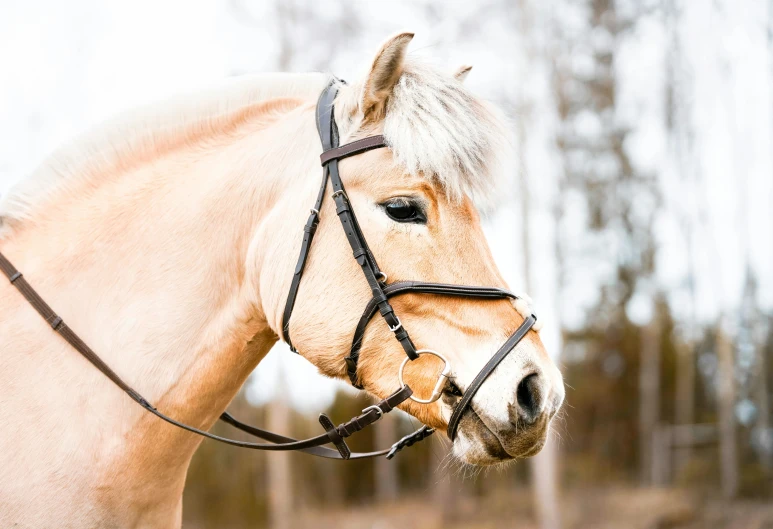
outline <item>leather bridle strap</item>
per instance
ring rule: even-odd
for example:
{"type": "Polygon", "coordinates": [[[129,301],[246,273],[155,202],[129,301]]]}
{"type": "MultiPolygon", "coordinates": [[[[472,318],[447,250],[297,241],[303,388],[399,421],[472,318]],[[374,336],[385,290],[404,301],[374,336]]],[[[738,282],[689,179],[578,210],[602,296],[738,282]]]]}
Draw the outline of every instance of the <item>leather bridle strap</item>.
{"type": "MultiPolygon", "coordinates": [[[[437,283],[417,281],[400,281],[387,285],[383,290],[384,294],[389,298],[405,294],[428,294],[470,298],[493,299],[517,299],[516,294],[500,288],[437,283]]],[[[368,324],[378,309],[376,301],[372,298],[366,306],[355,330],[349,355],[344,359],[347,367],[347,374],[353,386],[361,390],[362,388],[357,379],[357,370],[362,340],[368,324]]]]}
{"type": "MultiPolygon", "coordinates": [[[[301,450],[300,451],[309,454],[330,459],[353,460],[384,456],[388,459],[392,459],[399,451],[416,443],[435,433],[433,429],[427,426],[423,426],[402,438],[388,449],[371,452],[350,452],[345,458],[340,450],[335,450],[320,446],[301,450]]],[[[293,438],[287,437],[240,422],[225,411],[221,416],[220,420],[246,433],[273,443],[281,443],[296,442],[293,438]]]]}
{"type": "MultiPolygon", "coordinates": [[[[349,356],[345,358],[348,376],[355,387],[361,387],[357,381],[357,364],[366,327],[378,310],[411,361],[420,355],[388,300],[392,297],[409,293],[453,296],[477,299],[518,299],[515,294],[501,288],[433,283],[417,281],[401,281],[388,285],[362,232],[343,185],[338,168],[339,160],[374,149],[386,147],[383,136],[372,136],[340,146],[333,108],[339,82],[334,78],[321,95],[317,105],[317,126],[324,151],[320,158],[323,168],[322,183],[314,206],[304,228],[304,236],[282,317],[282,336],[295,352],[290,340],[289,325],[303,273],[309,254],[329,180],[338,216],[356,261],[360,265],[372,295],[355,330],[349,356]]],[[[426,426],[401,439],[388,450],[352,454],[345,442],[346,438],[372,424],[412,396],[412,390],[406,385],[385,399],[363,410],[361,414],[337,426],[323,413],[319,419],[326,433],[304,440],[297,440],[242,423],[227,413],[221,414],[221,420],[244,432],[265,440],[270,443],[247,442],[222,437],[180,422],[159,411],[123,380],[82,340],[60,318],[0,252],[0,269],[45,321],[93,365],[141,406],[164,421],[189,432],[230,445],[252,449],[274,451],[297,450],[317,456],[335,459],[360,459],[385,455],[390,459],[400,450],[431,435],[435,430],[426,426]],[[321,446],[332,442],[336,450],[321,446]]],[[[449,421],[448,435],[453,441],[463,413],[470,407],[473,397],[487,378],[534,325],[536,318],[532,313],[518,328],[487,363],[464,392],[449,421]]],[[[440,384],[447,375],[444,371],[432,396],[436,400],[440,395],[440,384]]],[[[424,349],[423,354],[431,353],[444,358],[435,352],[424,349]]],[[[419,402],[428,403],[433,401],[413,398],[419,402]]]]}
{"type": "MultiPolygon", "coordinates": [[[[374,149],[387,146],[382,136],[372,136],[338,147],[338,132],[334,117],[334,102],[338,89],[337,80],[333,79],[320,96],[317,106],[317,127],[324,150],[320,158],[323,168],[323,179],[316,203],[306,224],[301,249],[283,314],[282,333],[285,340],[295,352],[289,334],[289,325],[303,272],[319,218],[319,214],[329,179],[333,191],[332,196],[340,220],[356,261],[360,266],[371,290],[372,296],[365,309],[355,330],[349,355],[345,358],[347,373],[353,386],[362,389],[357,379],[357,367],[363,337],[368,324],[378,310],[411,360],[418,358],[418,353],[406,330],[395,313],[389,301],[391,297],[409,293],[443,295],[479,299],[518,299],[515,294],[500,288],[432,283],[417,281],[403,281],[386,285],[386,277],[379,269],[375,258],[362,233],[340,177],[337,163],[342,159],[374,149]]],[[[533,326],[537,318],[531,314],[490,360],[465,391],[460,401],[454,409],[448,429],[448,435],[453,441],[462,415],[471,405],[472,398],[485,380],[533,326]]]]}
{"type": "Polygon", "coordinates": [[[383,135],[374,135],[358,140],[352,142],[340,147],[331,148],[323,152],[320,156],[320,161],[323,166],[334,159],[339,160],[375,149],[382,148],[387,146],[384,139],[383,135]]]}
{"type": "Polygon", "coordinates": [[[271,443],[258,443],[241,441],[223,437],[180,422],[166,415],[153,406],[137,391],[130,386],[118,375],[74,332],[67,325],[40,296],[4,255],[0,252],[0,270],[18,290],[43,319],[77,351],[109,379],[146,410],[164,421],[189,432],[223,443],[244,448],[272,451],[300,451],[322,457],[337,459],[359,459],[384,455],[391,457],[398,451],[431,434],[433,429],[424,427],[398,441],[389,449],[376,452],[360,453],[351,453],[345,443],[344,439],[372,424],[406,400],[412,395],[412,390],[406,385],[385,399],[376,404],[365,409],[361,414],[335,427],[323,413],[319,419],[326,427],[326,433],[304,440],[297,440],[246,425],[236,420],[228,412],[221,415],[222,420],[248,433],[269,441],[271,443]],[[321,446],[332,442],[338,451],[321,446]]]}
{"type": "Polygon", "coordinates": [[[455,438],[459,423],[463,414],[471,404],[472,399],[487,378],[513,349],[533,326],[536,322],[536,317],[533,315],[529,315],[486,364],[465,390],[461,399],[454,409],[448,423],[447,432],[448,437],[452,442],[455,438]]]}
{"type": "Polygon", "coordinates": [[[337,80],[333,79],[322,93],[317,105],[317,126],[324,151],[320,158],[323,166],[323,175],[322,184],[317,200],[304,229],[304,237],[283,313],[282,326],[283,339],[297,352],[290,339],[289,324],[305,266],[319,219],[319,213],[329,179],[333,191],[332,196],[336,206],[336,210],[355,259],[360,266],[371,290],[372,300],[408,357],[412,359],[418,358],[415,346],[392,308],[384,291],[383,281],[386,277],[379,269],[376,260],[365,239],[350,203],[338,170],[339,160],[373,149],[387,147],[382,136],[373,136],[338,147],[338,132],[334,118],[334,101],[338,91],[337,80]]]}

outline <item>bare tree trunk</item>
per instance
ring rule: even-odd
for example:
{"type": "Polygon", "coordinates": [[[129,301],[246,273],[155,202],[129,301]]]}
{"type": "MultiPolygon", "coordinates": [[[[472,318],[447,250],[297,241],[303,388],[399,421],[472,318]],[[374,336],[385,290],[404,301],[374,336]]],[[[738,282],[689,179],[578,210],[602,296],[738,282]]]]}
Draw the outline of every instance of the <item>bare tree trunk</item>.
{"type": "Polygon", "coordinates": [[[541,529],[559,529],[561,525],[559,513],[557,487],[558,475],[558,443],[552,428],[546,443],[541,452],[530,460],[530,465],[532,484],[538,522],[541,529]]]}
{"type": "Polygon", "coordinates": [[[671,464],[672,428],[664,425],[658,425],[653,433],[651,445],[652,449],[651,459],[652,463],[652,485],[659,487],[666,486],[671,476],[671,464]]]}
{"type": "MultiPolygon", "coordinates": [[[[537,517],[538,526],[542,529],[561,529],[558,502],[557,465],[558,453],[557,444],[551,429],[546,444],[538,455],[530,459],[531,482],[537,517]]],[[[532,276],[532,250],[530,242],[531,232],[531,211],[532,199],[528,175],[528,163],[526,159],[528,131],[528,123],[533,113],[532,104],[520,96],[517,104],[520,117],[517,123],[520,188],[519,192],[521,216],[522,259],[524,287],[528,293],[533,294],[534,283],[532,276]]],[[[531,4],[526,0],[520,0],[518,4],[519,12],[520,30],[526,42],[527,56],[531,56],[534,52],[533,46],[528,45],[535,39],[530,33],[534,25],[534,15],[531,4]]]]}
{"type": "Polygon", "coordinates": [[[734,353],[732,345],[720,326],[718,326],[717,337],[718,377],[718,398],[721,476],[723,497],[732,498],[736,496],[738,485],[738,467],[734,411],[735,399],[734,353]]]}
{"type": "Polygon", "coordinates": [[[639,442],[640,464],[640,480],[643,485],[649,485],[653,483],[655,463],[653,459],[653,436],[659,421],[660,401],[659,397],[660,383],[660,323],[656,314],[650,323],[642,329],[640,353],[639,398],[639,442]]]}
{"type": "MultiPolygon", "coordinates": [[[[757,370],[759,378],[756,385],[756,398],[759,414],[759,418],[754,428],[758,431],[765,440],[770,434],[770,409],[768,383],[768,367],[764,352],[765,346],[764,336],[756,343],[757,359],[757,370]]],[[[769,445],[765,444],[760,451],[761,466],[769,478],[773,474],[773,454],[771,454],[769,445]]]]}
{"type": "MultiPolygon", "coordinates": [[[[290,452],[270,452],[268,459],[269,505],[269,524],[272,529],[289,529],[293,528],[292,517],[292,489],[290,459],[290,452]]],[[[282,399],[280,389],[279,396],[268,407],[267,414],[268,430],[286,433],[290,428],[290,411],[287,402],[282,399]]],[[[283,386],[283,380],[278,383],[283,386]]]]}
{"type": "MultiPolygon", "coordinates": [[[[557,467],[558,449],[551,430],[545,446],[538,455],[530,459],[531,478],[538,522],[540,529],[559,529],[561,525],[559,515],[558,500],[557,467]]],[[[531,277],[530,212],[530,194],[527,173],[525,167],[520,172],[521,187],[520,192],[521,201],[520,205],[522,215],[521,226],[523,265],[526,292],[533,292],[533,282],[531,277]]],[[[521,157],[525,149],[526,124],[520,121],[519,126],[519,138],[521,145],[521,157]]]]}
{"type": "MultiPolygon", "coordinates": [[[[773,472],[773,447],[769,444],[771,440],[770,409],[768,381],[768,371],[769,367],[765,357],[765,349],[768,336],[761,336],[757,342],[759,364],[760,382],[758,386],[758,399],[762,419],[757,427],[762,433],[766,442],[762,451],[764,459],[763,465],[769,477],[773,472]]],[[[773,89],[773,3],[768,2],[767,15],[767,50],[769,71],[768,80],[768,87],[773,89]]],[[[773,112],[769,111],[769,116],[768,130],[773,129],[773,112]]],[[[768,150],[768,156],[773,162],[773,156],[768,150]]]]}
{"type": "MultiPolygon", "coordinates": [[[[383,457],[375,458],[374,479],[375,477],[375,495],[380,501],[392,502],[396,501],[398,496],[398,480],[397,467],[395,461],[387,459],[383,457]]],[[[397,423],[397,417],[388,414],[374,425],[375,443],[376,447],[388,446],[398,438],[397,423]]]]}
{"type": "MultiPolygon", "coordinates": [[[[320,490],[309,493],[328,507],[333,508],[343,505],[346,500],[346,493],[343,474],[340,461],[320,458],[314,458],[314,461],[318,475],[324,476],[324,487],[320,490]]],[[[318,485],[317,481],[310,483],[312,488],[318,485]]],[[[301,506],[296,506],[297,511],[301,506]]]]}
{"type": "MultiPolygon", "coordinates": [[[[686,343],[680,340],[677,344],[677,362],[675,400],[675,421],[677,425],[689,425],[694,423],[695,419],[694,415],[695,403],[695,360],[694,347],[692,343],[686,343]]],[[[674,454],[674,471],[678,473],[682,471],[691,458],[692,452],[691,446],[687,445],[678,447],[674,454]]]]}
{"type": "Polygon", "coordinates": [[[432,482],[433,501],[437,509],[441,514],[441,521],[443,524],[452,520],[455,512],[455,503],[456,489],[454,485],[454,480],[453,471],[446,464],[446,458],[448,454],[448,448],[447,444],[436,438],[430,438],[431,447],[429,475],[432,482]]]}

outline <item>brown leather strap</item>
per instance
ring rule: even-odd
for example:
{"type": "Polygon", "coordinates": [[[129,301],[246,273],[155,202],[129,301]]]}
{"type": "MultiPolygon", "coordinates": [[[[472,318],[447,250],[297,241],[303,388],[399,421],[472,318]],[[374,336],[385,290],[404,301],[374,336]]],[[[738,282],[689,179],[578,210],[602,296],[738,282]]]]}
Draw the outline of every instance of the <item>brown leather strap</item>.
{"type": "MultiPolygon", "coordinates": [[[[305,226],[300,252],[291,282],[282,317],[282,336],[293,352],[298,352],[292,343],[289,330],[290,321],[299,290],[300,284],[313,239],[319,220],[319,215],[324,199],[329,175],[338,176],[337,165],[330,168],[326,165],[329,161],[337,160],[373,149],[386,146],[382,136],[375,136],[356,141],[338,148],[338,135],[333,116],[333,105],[339,81],[334,78],[320,95],[316,113],[317,127],[324,151],[321,156],[323,168],[322,183],[314,206],[305,226]]],[[[375,258],[367,244],[353,211],[350,220],[353,232],[359,240],[363,257],[376,277],[382,276],[375,258]]]]}
{"type": "Polygon", "coordinates": [[[306,224],[300,254],[291,283],[282,318],[282,336],[294,351],[289,332],[290,321],[313,236],[318,220],[319,212],[329,178],[333,192],[332,197],[336,205],[336,211],[347,239],[352,249],[353,256],[363,272],[379,311],[410,359],[418,358],[415,347],[407,331],[400,322],[383,291],[385,275],[381,273],[375,258],[366,241],[347,196],[338,169],[339,159],[373,149],[386,146],[382,136],[369,137],[338,148],[338,133],[334,118],[334,101],[338,91],[337,80],[333,79],[321,94],[318,101],[316,114],[318,131],[324,152],[322,157],[323,179],[317,201],[306,224]]]}
{"type": "MultiPolygon", "coordinates": [[[[349,455],[349,459],[353,460],[384,456],[389,460],[400,450],[428,437],[433,434],[435,430],[426,426],[422,427],[393,444],[391,448],[372,452],[354,452],[349,455]]],[[[282,443],[295,442],[295,439],[287,437],[240,422],[228,413],[224,413],[221,417],[222,421],[244,432],[259,438],[275,443],[282,443]]],[[[320,457],[331,459],[343,459],[339,451],[320,446],[298,450],[299,451],[320,457]]]]}
{"type": "MultiPolygon", "coordinates": [[[[386,285],[386,277],[380,270],[363,234],[345,191],[338,169],[338,160],[374,149],[387,146],[382,135],[361,139],[339,147],[333,108],[338,81],[334,78],[320,96],[316,111],[317,126],[324,151],[320,157],[323,168],[323,178],[317,200],[304,229],[304,236],[282,317],[282,336],[294,351],[289,334],[289,324],[302,276],[319,219],[319,215],[329,179],[332,187],[336,210],[355,259],[360,266],[371,289],[372,296],[355,331],[350,353],[346,359],[348,375],[357,388],[356,373],[361,342],[367,325],[377,309],[410,359],[419,358],[415,346],[389,302],[389,297],[410,292],[488,299],[515,298],[514,294],[498,288],[407,281],[386,285]]],[[[241,430],[268,441],[273,444],[243,442],[221,437],[179,422],[161,413],[110,369],[62,320],[45,302],[0,252],[0,269],[43,318],[74,348],[146,410],[167,422],[187,431],[231,445],[262,450],[297,450],[319,456],[340,459],[356,459],[386,454],[389,459],[399,450],[431,435],[435,431],[425,426],[399,441],[388,451],[352,454],[344,442],[347,437],[370,425],[412,395],[410,388],[405,386],[377,405],[366,408],[362,414],[336,427],[325,414],[319,417],[326,433],[306,440],[296,440],[241,423],[225,412],[220,419],[241,430]],[[337,452],[320,446],[331,442],[336,446],[337,452]]],[[[448,429],[449,437],[453,440],[461,417],[482,383],[532,327],[536,319],[533,315],[526,319],[475,378],[452,413],[448,429]]]]}
{"type": "MultiPolygon", "coordinates": [[[[312,209],[310,215],[304,228],[304,233],[299,257],[294,272],[283,312],[282,325],[282,336],[284,340],[290,347],[293,352],[297,352],[291,341],[289,330],[290,319],[297,297],[302,276],[319,220],[319,211],[322,201],[319,199],[317,207],[312,209]]],[[[326,185],[326,179],[323,185],[326,185]]]]}
{"type": "Polygon", "coordinates": [[[79,338],[38,294],[21,274],[1,252],[0,255],[0,269],[9,280],[48,324],[89,361],[94,365],[133,399],[143,405],[147,404],[140,394],[128,385],[79,338]]]}
{"type": "MultiPolygon", "coordinates": [[[[155,408],[135,390],[125,382],[76,334],[63,321],[39,295],[4,255],[0,252],[0,270],[19,291],[44,320],[95,367],[145,409],[168,423],[195,434],[230,445],[258,450],[281,451],[296,450],[323,457],[343,458],[333,456],[335,451],[326,452],[318,449],[323,445],[331,442],[327,433],[304,440],[297,440],[255,429],[261,432],[258,436],[267,440],[272,440],[271,444],[240,441],[219,436],[180,422],[166,415],[155,408]]],[[[372,424],[411,396],[413,390],[405,386],[377,404],[365,409],[363,413],[336,427],[336,431],[343,437],[347,437],[372,424]]],[[[357,458],[372,457],[388,454],[390,450],[370,453],[357,454],[357,458]]],[[[231,424],[237,423],[242,430],[241,424],[226,413],[220,419],[231,424]]],[[[353,458],[355,454],[348,454],[353,458]]]]}
{"type": "Polygon", "coordinates": [[[526,334],[533,326],[537,318],[533,315],[529,315],[510,337],[506,341],[475,377],[468,387],[464,389],[462,398],[453,411],[448,423],[447,432],[448,437],[453,441],[455,438],[459,423],[463,414],[471,404],[472,399],[483,383],[491,374],[501,362],[515,347],[526,334]]]}
{"type": "MultiPolygon", "coordinates": [[[[335,78],[325,89],[318,100],[316,116],[318,132],[324,151],[320,158],[323,166],[323,182],[316,207],[312,211],[303,242],[300,256],[291,285],[283,316],[283,336],[290,345],[289,323],[305,261],[310,248],[309,223],[317,221],[318,211],[329,180],[333,191],[332,197],[336,206],[336,210],[355,259],[360,266],[371,290],[372,295],[355,330],[349,355],[345,359],[348,375],[352,384],[361,389],[357,379],[357,368],[362,339],[368,324],[378,310],[410,359],[418,359],[418,353],[408,333],[389,302],[390,297],[410,292],[487,299],[517,298],[514,294],[499,288],[406,281],[387,285],[361,230],[339,174],[338,163],[341,159],[373,149],[386,146],[383,136],[375,136],[355,141],[343,146],[338,147],[338,132],[334,117],[334,103],[338,88],[335,78]]],[[[477,376],[452,414],[452,420],[448,430],[452,440],[462,415],[470,405],[471,400],[484,380],[524,336],[536,319],[532,315],[530,324],[524,323],[504,345],[477,376]]],[[[332,427],[332,423],[324,415],[321,420],[331,440],[343,455],[348,451],[340,432],[332,427]]]]}
{"type": "Polygon", "coordinates": [[[339,160],[378,148],[387,147],[383,135],[375,135],[354,141],[339,147],[331,148],[323,152],[320,156],[321,164],[324,165],[332,160],[339,160]]]}
{"type": "MultiPolygon", "coordinates": [[[[502,299],[506,298],[517,299],[516,295],[506,290],[495,287],[488,287],[448,284],[414,281],[400,281],[387,285],[383,290],[384,294],[390,299],[395,296],[411,293],[440,295],[470,298],[495,299],[502,299]]],[[[360,350],[366,328],[378,309],[378,301],[374,298],[368,302],[355,330],[349,355],[344,358],[347,368],[347,374],[353,386],[362,389],[357,380],[357,370],[360,350]]]]}

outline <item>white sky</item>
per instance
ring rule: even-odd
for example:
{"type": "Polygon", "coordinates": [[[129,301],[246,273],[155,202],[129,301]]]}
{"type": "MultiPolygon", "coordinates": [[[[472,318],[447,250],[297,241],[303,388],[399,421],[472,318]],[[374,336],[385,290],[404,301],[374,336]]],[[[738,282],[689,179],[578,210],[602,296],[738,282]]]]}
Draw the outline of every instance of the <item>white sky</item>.
{"type": "MultiPolygon", "coordinates": [[[[765,25],[771,16],[764,1],[721,2],[687,2],[680,34],[685,53],[686,107],[696,130],[694,153],[682,167],[674,161],[663,121],[664,60],[670,43],[657,17],[642,20],[620,46],[617,67],[621,103],[617,119],[634,129],[626,146],[637,167],[658,173],[666,207],[654,226],[659,243],[658,282],[669,293],[676,314],[688,318],[694,309],[686,293],[687,255],[683,219],[692,219],[698,303],[695,311],[701,321],[714,320],[722,309],[730,311],[738,304],[748,254],[759,279],[764,307],[773,307],[773,256],[772,65],[765,25]]],[[[181,0],[118,2],[36,0],[3,3],[0,17],[0,194],[32,170],[51,150],[80,131],[120,111],[158,99],[208,86],[233,73],[275,70],[279,48],[274,4],[202,0],[195,2],[181,0]]],[[[561,298],[557,295],[552,207],[559,168],[554,143],[556,121],[546,61],[526,53],[526,45],[538,50],[550,46],[550,17],[562,17],[566,27],[583,25],[576,12],[557,1],[532,3],[534,19],[530,36],[515,31],[517,22],[505,16],[476,17],[477,5],[471,2],[392,2],[388,10],[381,4],[364,2],[356,5],[366,30],[347,40],[329,58],[323,45],[324,14],[291,39],[300,48],[291,65],[292,70],[326,69],[350,80],[362,71],[381,41],[392,32],[408,27],[417,33],[412,49],[453,69],[462,63],[476,66],[467,81],[472,89],[490,98],[530,102],[524,158],[532,196],[533,296],[548,325],[543,335],[549,349],[558,355],[557,311],[568,326],[580,326],[585,308],[591,306],[610,268],[599,261],[576,262],[561,298]]],[[[257,373],[250,395],[259,401],[272,393],[280,365],[293,370],[292,402],[315,402],[316,409],[330,397],[331,382],[323,382],[312,366],[291,354],[271,354],[257,373]]],[[[518,191],[514,185],[512,194],[486,225],[495,256],[515,292],[523,286],[518,191]]],[[[650,291],[637,296],[628,312],[638,320],[647,321],[650,291]]],[[[600,126],[590,114],[576,123],[579,134],[592,134],[600,126]]],[[[336,13],[338,2],[321,0],[315,4],[320,12],[336,13]]],[[[568,211],[569,218],[583,219],[583,207],[568,211]]],[[[581,56],[575,67],[584,68],[581,56]]]]}

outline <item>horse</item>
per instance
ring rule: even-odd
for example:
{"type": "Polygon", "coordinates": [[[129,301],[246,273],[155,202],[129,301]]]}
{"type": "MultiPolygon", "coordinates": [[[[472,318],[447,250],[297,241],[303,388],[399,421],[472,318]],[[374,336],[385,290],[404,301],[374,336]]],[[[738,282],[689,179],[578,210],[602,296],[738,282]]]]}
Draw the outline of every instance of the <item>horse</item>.
{"type": "MultiPolygon", "coordinates": [[[[317,193],[320,146],[315,123],[315,102],[332,76],[315,73],[247,75],[209,92],[156,105],[121,116],[57,151],[0,202],[0,252],[24,272],[24,277],[110,367],[169,417],[208,430],[282,334],[282,314],[301,242],[296,236],[317,193]]],[[[0,281],[0,407],[5,433],[0,439],[0,527],[180,527],[182,518],[182,496],[188,465],[202,439],[148,414],[50,329],[9,282],[0,281]]],[[[390,280],[417,278],[437,282],[506,286],[486,243],[476,205],[494,196],[512,146],[502,113],[463,87],[467,66],[452,75],[406,54],[412,33],[399,33],[382,44],[361,80],[339,86],[333,111],[342,142],[382,133],[388,147],[341,160],[340,173],[366,239],[390,280]]],[[[563,379],[533,327],[481,386],[462,415],[451,447],[454,458],[471,465],[494,465],[536,454],[541,448],[564,398],[563,379]]],[[[461,394],[502,343],[526,318],[522,300],[480,300],[410,294],[393,299],[394,308],[418,345],[441,351],[452,367],[441,397],[428,405],[406,399],[399,407],[429,427],[445,429],[461,394]]],[[[336,219],[336,204],[324,202],[289,327],[294,347],[325,376],[347,379],[343,358],[370,292],[336,219]]],[[[373,321],[363,335],[356,383],[378,399],[394,392],[404,353],[387,325],[373,321]]],[[[417,395],[430,395],[441,361],[429,355],[409,366],[404,376],[417,395]]]]}

